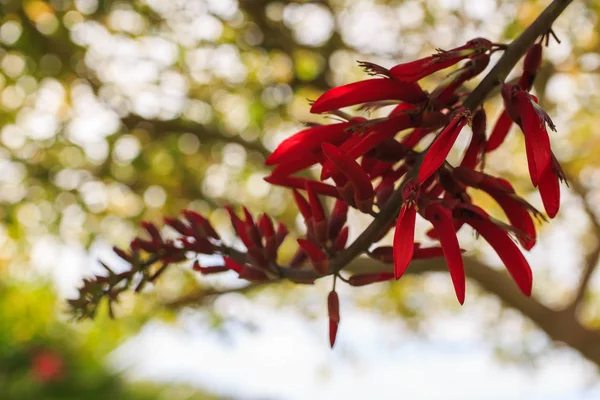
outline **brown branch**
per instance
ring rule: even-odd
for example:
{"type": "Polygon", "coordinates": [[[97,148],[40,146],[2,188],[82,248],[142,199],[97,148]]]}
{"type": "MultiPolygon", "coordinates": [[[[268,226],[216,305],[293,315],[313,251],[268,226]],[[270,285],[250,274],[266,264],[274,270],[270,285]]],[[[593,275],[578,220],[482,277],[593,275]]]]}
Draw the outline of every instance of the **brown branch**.
{"type": "Polygon", "coordinates": [[[131,115],[120,120],[124,126],[131,130],[139,124],[148,124],[158,132],[163,132],[190,133],[195,135],[202,141],[216,141],[241,144],[246,149],[260,153],[265,159],[271,152],[263,146],[259,141],[248,141],[237,135],[227,136],[217,129],[190,122],[186,122],[179,119],[169,120],[148,120],[136,115],[131,115]]]}
{"type": "Polygon", "coordinates": [[[592,226],[592,230],[594,235],[598,241],[595,245],[594,249],[589,253],[585,259],[585,263],[583,267],[583,271],[572,302],[567,307],[567,309],[575,313],[577,307],[583,300],[587,291],[590,281],[597,267],[600,256],[600,224],[589,202],[586,197],[587,193],[586,189],[581,184],[577,178],[573,178],[569,178],[569,183],[574,192],[578,195],[583,203],[584,210],[588,217],[592,226]]]}
{"type": "MultiPolygon", "coordinates": [[[[515,309],[530,320],[556,342],[566,344],[575,349],[584,357],[600,366],[600,332],[585,327],[576,317],[574,313],[553,309],[541,303],[535,296],[527,297],[523,295],[507,273],[495,270],[473,257],[464,257],[464,264],[467,277],[476,283],[487,292],[495,296],[506,305],[515,309]]],[[[420,275],[431,272],[447,272],[447,265],[444,258],[425,260],[416,260],[411,263],[405,274],[420,275]]],[[[392,272],[393,266],[382,264],[366,258],[359,258],[347,267],[347,271],[354,273],[377,272],[392,272]]]]}
{"type": "Polygon", "coordinates": [[[468,97],[463,104],[464,107],[471,110],[475,110],[495,87],[504,81],[512,69],[534,43],[536,39],[550,30],[554,22],[573,0],[554,0],[523,33],[508,46],[502,57],[476,88],[468,97]]]}
{"type": "Polygon", "coordinates": [[[177,298],[163,304],[164,307],[168,309],[180,309],[184,307],[197,306],[203,306],[212,303],[215,299],[221,295],[230,293],[247,294],[267,285],[267,283],[251,283],[249,285],[237,288],[216,289],[214,288],[201,288],[186,295],[177,298]]]}

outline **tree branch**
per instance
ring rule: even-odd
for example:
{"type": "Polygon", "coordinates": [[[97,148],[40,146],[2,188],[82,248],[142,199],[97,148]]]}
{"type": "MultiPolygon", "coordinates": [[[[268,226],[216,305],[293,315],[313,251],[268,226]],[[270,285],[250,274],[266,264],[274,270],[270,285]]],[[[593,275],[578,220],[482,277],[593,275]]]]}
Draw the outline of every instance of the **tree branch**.
{"type": "Polygon", "coordinates": [[[568,180],[572,189],[580,198],[583,203],[585,213],[586,213],[592,225],[592,231],[595,237],[599,238],[594,248],[588,255],[585,260],[582,274],[573,299],[571,303],[566,308],[572,311],[575,311],[577,307],[583,300],[587,291],[591,278],[597,267],[600,256],[600,224],[586,197],[587,196],[587,192],[577,178],[570,177],[568,180]]]}
{"type": "Polygon", "coordinates": [[[131,130],[139,124],[149,123],[157,132],[163,132],[190,133],[195,135],[202,141],[218,141],[232,143],[236,143],[241,145],[248,150],[257,152],[266,158],[271,152],[263,146],[259,141],[248,141],[237,135],[229,136],[222,134],[219,130],[193,123],[187,123],[179,119],[171,120],[148,120],[136,115],[131,115],[120,120],[124,126],[131,130]]]}

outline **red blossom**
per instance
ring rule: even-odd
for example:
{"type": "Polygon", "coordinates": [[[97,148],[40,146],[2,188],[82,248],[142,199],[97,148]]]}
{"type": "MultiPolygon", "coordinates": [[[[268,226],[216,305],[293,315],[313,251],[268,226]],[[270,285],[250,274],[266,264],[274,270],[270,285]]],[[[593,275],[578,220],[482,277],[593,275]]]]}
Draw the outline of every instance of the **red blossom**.
{"type": "Polygon", "coordinates": [[[311,113],[321,113],[363,103],[385,100],[397,100],[409,103],[419,103],[426,100],[426,93],[415,83],[401,82],[383,78],[376,78],[345,85],[333,88],[326,92],[314,102],[311,108],[311,113]]]}

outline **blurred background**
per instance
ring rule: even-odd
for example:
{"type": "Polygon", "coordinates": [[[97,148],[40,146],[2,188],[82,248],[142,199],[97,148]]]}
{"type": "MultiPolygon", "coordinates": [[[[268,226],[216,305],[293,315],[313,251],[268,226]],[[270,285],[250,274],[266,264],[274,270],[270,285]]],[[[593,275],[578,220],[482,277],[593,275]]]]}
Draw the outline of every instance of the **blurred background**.
{"type": "MultiPolygon", "coordinates": [[[[98,259],[117,264],[111,245],[127,246],[142,219],[160,222],[163,215],[176,215],[183,207],[203,212],[222,231],[231,230],[222,204],[244,204],[257,213],[266,211],[300,231],[301,225],[288,192],[265,183],[264,157],[306,121],[325,121],[309,114],[308,102],[330,87],[366,78],[355,60],[367,60],[388,67],[432,53],[435,48],[451,48],[477,36],[508,43],[535,19],[550,1],[500,0],[359,0],[297,1],[237,0],[0,0],[0,392],[3,399],[77,399],[83,397],[125,399],[304,399],[308,398],[515,399],[599,399],[598,352],[600,345],[600,278],[593,274],[600,252],[600,157],[600,1],[575,1],[553,27],[562,43],[550,42],[534,91],[558,127],[551,144],[572,183],[562,187],[563,203],[557,219],[540,226],[540,242],[527,256],[534,271],[534,299],[526,302],[508,296],[501,285],[469,280],[466,305],[458,307],[448,274],[414,274],[397,282],[356,289],[340,288],[342,319],[335,350],[328,350],[325,300],[329,282],[301,288],[286,283],[248,288],[229,275],[209,280],[194,273],[189,265],[173,268],[141,294],[122,296],[113,321],[102,308],[94,321],[72,321],[64,299],[75,296],[82,277],[101,271],[98,259]],[[553,340],[559,330],[586,333],[564,342],[553,340]]],[[[542,203],[529,182],[521,134],[512,132],[504,146],[487,158],[488,172],[509,178],[520,193],[538,207],[542,203]]],[[[484,272],[494,271],[501,265],[486,243],[461,230],[466,262],[484,272]]],[[[497,95],[485,103],[491,126],[501,105],[497,95]]],[[[370,221],[362,215],[351,215],[351,238],[370,221]]],[[[433,88],[443,73],[424,80],[425,88],[433,88]]],[[[477,201],[498,213],[491,200],[481,197],[477,201]]],[[[456,156],[470,136],[459,138],[456,156]]],[[[288,257],[295,248],[290,238],[288,257]]]]}

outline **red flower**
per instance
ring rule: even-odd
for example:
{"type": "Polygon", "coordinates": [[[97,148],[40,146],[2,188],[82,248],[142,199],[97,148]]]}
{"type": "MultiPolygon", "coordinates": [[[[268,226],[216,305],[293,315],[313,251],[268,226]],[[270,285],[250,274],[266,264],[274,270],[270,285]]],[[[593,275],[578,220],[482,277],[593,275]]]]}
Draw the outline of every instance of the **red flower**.
{"type": "Polygon", "coordinates": [[[447,127],[442,130],[426,152],[419,170],[418,179],[419,184],[425,182],[443,164],[446,158],[463,127],[469,122],[471,116],[469,111],[463,108],[458,111],[450,122],[447,127]]]}
{"type": "Polygon", "coordinates": [[[506,215],[512,226],[522,232],[522,235],[518,237],[520,243],[526,250],[530,250],[535,244],[536,240],[536,235],[535,226],[531,215],[542,219],[541,213],[523,199],[517,196],[511,184],[505,180],[477,171],[462,167],[458,167],[453,170],[453,176],[469,186],[483,190],[491,196],[501,207],[506,215]]]}
{"type": "Polygon", "coordinates": [[[329,330],[330,345],[332,349],[336,339],[340,319],[339,306],[339,298],[336,291],[333,290],[329,293],[327,302],[328,304],[329,330]]]}
{"type": "Polygon", "coordinates": [[[267,165],[279,164],[285,161],[295,160],[300,159],[314,151],[320,151],[322,143],[340,143],[351,135],[347,129],[356,124],[360,120],[354,119],[350,121],[328,125],[312,126],[295,134],[284,140],[268,158],[265,163],[267,165]]]}
{"type": "Polygon", "coordinates": [[[398,279],[403,275],[413,257],[414,251],[414,234],[416,218],[416,210],[419,191],[419,185],[412,181],[408,181],[403,188],[403,195],[404,203],[398,216],[393,240],[394,246],[394,270],[395,278],[398,279]]]}
{"type": "Polygon", "coordinates": [[[433,202],[426,205],[424,213],[425,218],[432,223],[438,235],[448,267],[458,301],[462,306],[465,296],[465,284],[466,280],[461,251],[456,234],[451,211],[439,202],[433,202]]]}
{"type": "Polygon", "coordinates": [[[463,204],[458,204],[454,209],[454,217],[468,224],[474,229],[492,246],[519,287],[525,295],[530,296],[532,288],[532,275],[530,267],[528,263],[516,245],[510,238],[506,232],[495,224],[483,210],[478,207],[473,205],[467,206],[463,204]]]}
{"type": "Polygon", "coordinates": [[[492,44],[489,40],[481,38],[477,38],[468,42],[464,45],[448,51],[441,51],[435,55],[411,62],[397,65],[389,70],[389,74],[395,79],[408,82],[414,82],[437,71],[449,67],[466,58],[471,58],[485,52],[491,48],[492,44]]]}
{"type": "Polygon", "coordinates": [[[56,352],[49,350],[43,350],[34,354],[31,359],[31,369],[34,379],[43,384],[44,384],[60,380],[64,377],[64,362],[61,356],[56,352]]]}
{"type": "MultiPolygon", "coordinates": [[[[323,143],[322,149],[327,158],[334,164],[338,173],[343,175],[348,181],[353,189],[355,206],[360,210],[367,213],[371,211],[375,193],[369,177],[362,167],[354,160],[340,151],[340,149],[328,143],[323,143]]],[[[338,190],[341,188],[338,185],[338,190]]]]}
{"type": "Polygon", "coordinates": [[[363,103],[385,100],[397,100],[409,103],[419,103],[424,102],[427,98],[426,94],[417,83],[401,82],[383,78],[376,78],[336,87],[327,91],[315,101],[311,108],[311,113],[321,113],[339,109],[345,107],[363,103]]]}
{"type": "Polygon", "coordinates": [[[537,186],[540,179],[545,170],[550,166],[551,158],[550,142],[546,128],[547,123],[551,129],[556,130],[548,115],[539,107],[531,95],[521,89],[518,85],[510,84],[504,84],[502,90],[502,95],[504,99],[506,109],[512,120],[520,126],[524,134],[526,146],[529,170],[533,185],[537,186]]]}

